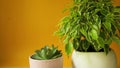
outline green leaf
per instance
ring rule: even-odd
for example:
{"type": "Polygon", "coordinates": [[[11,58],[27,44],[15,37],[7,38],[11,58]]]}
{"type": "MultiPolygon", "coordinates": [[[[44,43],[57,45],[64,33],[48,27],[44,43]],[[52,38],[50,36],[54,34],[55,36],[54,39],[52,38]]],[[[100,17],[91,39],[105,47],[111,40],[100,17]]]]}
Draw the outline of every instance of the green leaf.
{"type": "Polygon", "coordinates": [[[114,36],[115,37],[112,37],[113,42],[114,40],[119,46],[120,44],[120,39],[118,37],[114,36]]]}
{"type": "Polygon", "coordinates": [[[104,48],[105,44],[104,46],[105,40],[104,42],[103,38],[99,37],[98,40],[97,40],[100,47],[104,48]]]}
{"type": "Polygon", "coordinates": [[[61,26],[67,22],[71,21],[70,20],[70,17],[69,16],[65,16],[65,17],[61,19],[60,23],[57,25],[61,26]]]}
{"type": "Polygon", "coordinates": [[[70,55],[72,53],[73,45],[70,41],[69,43],[65,45],[65,52],[68,54],[66,55],[70,55]]]}
{"type": "Polygon", "coordinates": [[[33,54],[31,58],[38,60],[41,60],[42,58],[36,54],[34,54],[34,56],[33,54]]]}
{"type": "Polygon", "coordinates": [[[65,35],[66,34],[68,33],[70,29],[70,24],[71,26],[70,22],[69,23],[65,23],[67,24],[64,26],[65,35]]]}
{"type": "Polygon", "coordinates": [[[116,6],[114,9],[114,12],[120,12],[120,6],[116,6]]]}
{"type": "Polygon", "coordinates": [[[70,36],[68,36],[70,35],[66,36],[63,42],[66,44],[68,44],[70,39],[70,36]]]}
{"type": "Polygon", "coordinates": [[[101,12],[102,15],[106,16],[108,12],[106,9],[102,9],[101,12]]]}
{"type": "Polygon", "coordinates": [[[81,31],[80,32],[86,37],[87,37],[87,33],[83,28],[79,30],[81,31]]]}
{"type": "Polygon", "coordinates": [[[52,47],[51,51],[49,51],[48,55],[49,53],[48,57],[49,59],[53,57],[55,54],[57,50],[57,46],[56,49],[53,44],[52,47]]]}
{"type": "Polygon", "coordinates": [[[98,22],[99,17],[97,16],[99,15],[93,15],[93,17],[96,23],[97,22],[98,22]]]}
{"type": "Polygon", "coordinates": [[[108,38],[110,39],[106,40],[105,44],[106,44],[110,45],[112,42],[112,38],[108,38]]]}
{"type": "Polygon", "coordinates": [[[97,40],[98,38],[98,34],[96,30],[94,29],[93,28],[90,32],[90,34],[92,38],[92,39],[97,40]]]}
{"type": "Polygon", "coordinates": [[[119,30],[120,32],[120,21],[117,25],[117,27],[119,30]]]}
{"type": "Polygon", "coordinates": [[[109,51],[109,45],[106,44],[104,47],[104,50],[106,54],[107,55],[109,51]]]}
{"type": "Polygon", "coordinates": [[[96,10],[95,8],[95,12],[93,14],[99,13],[98,12],[102,9],[97,8],[96,10]]]}
{"type": "Polygon", "coordinates": [[[74,39],[72,43],[73,43],[74,50],[75,48],[77,50],[79,46],[78,40],[76,39],[74,39]]]}
{"type": "Polygon", "coordinates": [[[102,20],[98,19],[98,28],[101,29],[101,21],[102,20]]]}
{"type": "Polygon", "coordinates": [[[92,28],[96,30],[97,32],[98,30],[98,26],[97,25],[93,25],[93,27],[92,28]]]}
{"type": "Polygon", "coordinates": [[[105,28],[110,32],[111,30],[111,23],[108,21],[104,23],[105,28]]]}
{"type": "MultiPolygon", "coordinates": [[[[43,48],[40,53],[40,54],[43,59],[47,59],[46,56],[46,52],[43,48]]],[[[39,53],[39,51],[36,51],[36,53],[39,53]]]]}
{"type": "Polygon", "coordinates": [[[64,34],[61,30],[61,29],[57,31],[53,34],[60,36],[58,37],[62,38],[63,35],[64,37],[64,34]]]}
{"type": "Polygon", "coordinates": [[[70,32],[71,36],[75,38],[76,38],[78,32],[77,32],[80,26],[78,25],[74,25],[76,26],[72,27],[72,30],[70,32]]]}
{"type": "Polygon", "coordinates": [[[80,0],[74,0],[75,5],[76,4],[78,4],[82,1],[80,0]]]}
{"type": "Polygon", "coordinates": [[[88,40],[83,40],[83,43],[81,44],[83,48],[85,51],[86,52],[87,52],[87,48],[88,49],[90,45],[87,41],[88,40]]]}
{"type": "Polygon", "coordinates": [[[61,51],[59,51],[57,50],[53,56],[52,57],[52,58],[56,58],[62,56],[61,51]]]}

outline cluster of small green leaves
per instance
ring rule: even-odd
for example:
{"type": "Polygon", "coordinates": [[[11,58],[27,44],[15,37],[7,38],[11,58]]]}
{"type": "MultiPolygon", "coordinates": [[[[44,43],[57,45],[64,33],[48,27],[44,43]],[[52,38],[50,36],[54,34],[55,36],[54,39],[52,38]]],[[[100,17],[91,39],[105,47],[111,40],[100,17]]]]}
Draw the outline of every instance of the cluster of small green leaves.
{"type": "Polygon", "coordinates": [[[68,55],[71,54],[73,47],[75,48],[73,49],[84,52],[93,51],[98,52],[102,50],[107,54],[110,48],[110,45],[112,41],[116,41],[119,45],[120,43],[120,38],[119,34],[120,30],[120,7],[116,6],[113,6],[112,1],[110,0],[73,0],[74,3],[70,9],[70,14],[62,19],[59,24],[59,28],[57,32],[56,33],[59,37],[63,38],[65,44],[65,48],[66,52],[68,55]]]}
{"type": "Polygon", "coordinates": [[[45,47],[40,49],[41,50],[36,50],[34,55],[31,56],[31,58],[38,60],[43,60],[54,59],[62,56],[62,54],[60,50],[59,51],[57,47],[56,46],[55,48],[53,44],[52,47],[46,46],[45,47]]]}

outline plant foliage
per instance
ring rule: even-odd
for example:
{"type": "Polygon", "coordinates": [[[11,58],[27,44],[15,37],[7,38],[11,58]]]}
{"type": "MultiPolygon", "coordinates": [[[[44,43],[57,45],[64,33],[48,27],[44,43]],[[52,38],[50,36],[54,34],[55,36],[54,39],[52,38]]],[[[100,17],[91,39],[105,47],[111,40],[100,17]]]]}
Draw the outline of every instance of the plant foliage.
{"type": "Polygon", "coordinates": [[[116,43],[120,44],[120,38],[119,34],[120,30],[120,7],[118,6],[113,6],[112,1],[113,0],[73,0],[73,4],[69,10],[70,14],[66,16],[61,20],[59,24],[59,28],[57,32],[56,33],[58,36],[64,40],[65,48],[67,50],[65,50],[68,55],[72,52],[72,48],[73,48],[78,51],[87,52],[96,52],[103,51],[107,54],[110,48],[110,43],[111,45],[112,41],[118,42],[116,43]]]}
{"type": "Polygon", "coordinates": [[[40,49],[41,50],[36,50],[34,56],[33,54],[31,58],[38,60],[43,60],[54,59],[62,56],[62,55],[61,51],[57,49],[58,48],[53,46],[55,45],[50,46],[52,47],[46,46],[45,47],[40,49]]]}

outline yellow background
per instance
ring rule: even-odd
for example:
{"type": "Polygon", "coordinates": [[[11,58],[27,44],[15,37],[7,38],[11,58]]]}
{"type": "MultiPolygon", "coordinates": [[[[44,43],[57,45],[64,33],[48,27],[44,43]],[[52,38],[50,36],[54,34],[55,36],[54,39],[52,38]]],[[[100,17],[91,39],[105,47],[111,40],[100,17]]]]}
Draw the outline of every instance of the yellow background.
{"type": "MultiPolygon", "coordinates": [[[[71,4],[72,0],[0,0],[0,66],[29,66],[28,59],[28,58],[36,49],[40,49],[42,47],[47,44],[51,45],[52,44],[59,45],[59,49],[62,49],[64,54],[64,65],[66,66],[70,66],[71,64],[71,58],[66,56],[66,55],[64,52],[64,47],[62,43],[57,36],[54,36],[54,31],[56,31],[58,22],[61,18],[67,14],[67,11],[66,13],[62,13],[62,10],[66,7],[67,7],[71,4]]],[[[117,56],[119,68],[120,68],[120,46],[117,46],[117,44],[113,42],[112,47],[115,51],[117,56]]],[[[116,0],[115,5],[120,5],[120,0],[116,0]]]]}

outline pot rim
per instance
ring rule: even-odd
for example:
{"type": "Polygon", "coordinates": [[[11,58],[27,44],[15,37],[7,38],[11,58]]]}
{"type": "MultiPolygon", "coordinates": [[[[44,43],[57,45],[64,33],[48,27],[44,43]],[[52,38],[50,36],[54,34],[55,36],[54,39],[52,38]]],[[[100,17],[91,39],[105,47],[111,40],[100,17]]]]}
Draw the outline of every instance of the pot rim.
{"type": "Polygon", "coordinates": [[[39,60],[31,58],[32,54],[30,57],[29,55],[29,60],[36,61],[54,61],[59,59],[63,59],[63,56],[53,59],[41,60],[39,60]]]}
{"type": "MultiPolygon", "coordinates": [[[[74,52],[79,53],[89,53],[87,54],[92,53],[106,53],[104,52],[83,52],[75,50],[74,51],[74,52]]],[[[111,47],[108,53],[110,52],[114,52],[114,51],[111,47]]]]}

